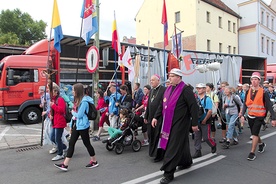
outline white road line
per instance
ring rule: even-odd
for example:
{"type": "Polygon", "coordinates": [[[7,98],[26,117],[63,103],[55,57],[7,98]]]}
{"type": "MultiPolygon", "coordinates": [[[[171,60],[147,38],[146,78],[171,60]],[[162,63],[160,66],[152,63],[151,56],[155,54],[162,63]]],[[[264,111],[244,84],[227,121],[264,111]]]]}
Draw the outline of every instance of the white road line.
{"type": "Polygon", "coordinates": [[[11,128],[9,127],[7,127],[1,132],[0,136],[0,140],[3,140],[1,139],[5,136],[6,132],[11,128]]]}
{"type": "MultiPolygon", "coordinates": [[[[276,135],[276,131],[262,136],[260,137],[262,140],[272,136],[276,135]]],[[[246,142],[251,144],[253,142],[251,141],[246,142]]]]}
{"type": "Polygon", "coordinates": [[[4,136],[8,137],[7,136],[11,137],[24,136],[31,136],[29,137],[33,136],[37,137],[38,136],[42,136],[40,135],[36,134],[38,135],[32,134],[6,134],[4,136]]]}
{"type": "MultiPolygon", "coordinates": [[[[174,177],[177,177],[190,172],[195,170],[206,166],[216,162],[226,157],[227,156],[221,155],[219,156],[218,156],[210,160],[208,160],[202,163],[192,166],[191,168],[176,172],[174,175],[174,177]]],[[[157,179],[153,181],[146,183],[147,184],[157,184],[159,183],[161,178],[157,179]]]]}
{"type": "MultiPolygon", "coordinates": [[[[164,173],[162,171],[158,171],[153,173],[137,178],[133,180],[128,181],[121,184],[133,184],[142,182],[161,175],[164,173]]],[[[215,152],[215,154],[209,153],[211,154],[208,154],[196,159],[193,159],[193,164],[197,163],[210,158],[217,155],[215,152]]]]}
{"type": "Polygon", "coordinates": [[[38,128],[23,127],[18,127],[18,129],[27,129],[32,130],[41,131],[41,127],[40,129],[38,128]]]}

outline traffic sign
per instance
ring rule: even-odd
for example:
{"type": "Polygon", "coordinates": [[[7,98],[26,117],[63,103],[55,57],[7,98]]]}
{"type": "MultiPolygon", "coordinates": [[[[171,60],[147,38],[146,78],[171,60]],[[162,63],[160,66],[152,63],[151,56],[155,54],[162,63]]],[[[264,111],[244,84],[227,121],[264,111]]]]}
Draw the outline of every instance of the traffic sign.
{"type": "Polygon", "coordinates": [[[88,72],[93,73],[95,72],[98,67],[99,63],[99,52],[97,47],[95,46],[91,46],[87,52],[86,57],[86,67],[88,71],[88,72]]]}

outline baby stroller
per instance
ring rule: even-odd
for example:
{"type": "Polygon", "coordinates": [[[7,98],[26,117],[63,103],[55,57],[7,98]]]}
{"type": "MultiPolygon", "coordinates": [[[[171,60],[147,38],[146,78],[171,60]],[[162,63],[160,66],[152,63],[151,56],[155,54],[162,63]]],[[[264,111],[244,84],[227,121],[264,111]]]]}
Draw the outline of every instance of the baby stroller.
{"type": "Polygon", "coordinates": [[[131,116],[131,120],[128,126],[125,130],[123,130],[122,134],[114,138],[109,140],[106,144],[106,148],[108,151],[112,151],[115,147],[115,152],[116,154],[120,154],[124,151],[124,147],[128,146],[132,146],[132,150],[135,152],[136,152],[140,151],[141,147],[141,141],[137,139],[136,138],[133,131],[137,129],[137,125],[135,121],[133,121],[134,119],[134,113],[131,113],[130,116],[131,116]]]}

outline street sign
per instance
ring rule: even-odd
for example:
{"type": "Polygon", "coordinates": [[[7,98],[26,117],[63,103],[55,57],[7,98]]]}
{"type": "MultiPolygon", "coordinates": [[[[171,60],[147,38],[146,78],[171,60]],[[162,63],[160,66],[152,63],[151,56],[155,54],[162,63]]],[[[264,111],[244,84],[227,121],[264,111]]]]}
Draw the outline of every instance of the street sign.
{"type": "Polygon", "coordinates": [[[99,52],[97,47],[95,46],[91,46],[87,52],[86,57],[86,67],[88,71],[88,72],[93,73],[95,72],[98,67],[99,63],[99,52]]]}

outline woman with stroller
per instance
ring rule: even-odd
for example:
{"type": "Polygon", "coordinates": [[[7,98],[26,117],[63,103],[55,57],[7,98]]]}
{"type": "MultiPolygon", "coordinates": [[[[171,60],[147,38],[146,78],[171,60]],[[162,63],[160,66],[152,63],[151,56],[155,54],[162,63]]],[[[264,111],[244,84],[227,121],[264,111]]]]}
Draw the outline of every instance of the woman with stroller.
{"type": "Polygon", "coordinates": [[[112,140],[122,134],[123,130],[124,130],[128,127],[130,120],[128,117],[129,111],[130,110],[123,108],[125,109],[121,109],[119,115],[119,127],[117,129],[112,127],[110,127],[108,128],[109,138],[105,140],[101,141],[104,143],[106,143],[111,140],[112,140]]]}
{"type": "Polygon", "coordinates": [[[86,113],[88,113],[89,109],[89,104],[87,103],[93,103],[93,99],[90,96],[84,95],[84,88],[82,84],[78,83],[73,86],[74,104],[73,110],[71,111],[73,116],[71,122],[70,121],[71,132],[71,136],[69,144],[69,148],[65,159],[63,163],[59,164],[55,164],[55,168],[56,167],[64,171],[68,171],[68,165],[73,155],[75,147],[75,145],[80,135],[83,142],[89,153],[90,157],[90,161],[86,166],[86,168],[94,168],[98,166],[99,165],[97,161],[96,162],[95,152],[93,147],[90,142],[89,132],[90,124],[86,113]]]}

